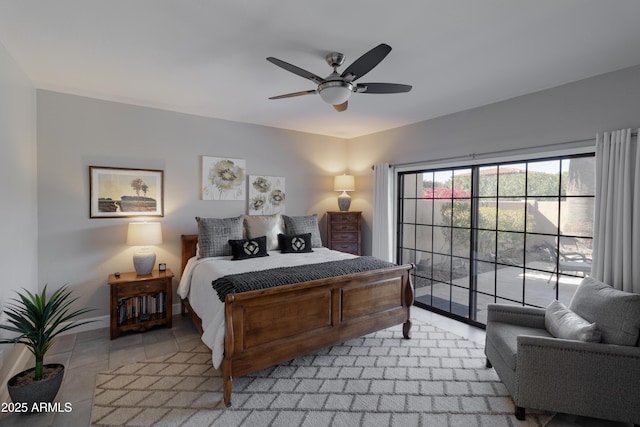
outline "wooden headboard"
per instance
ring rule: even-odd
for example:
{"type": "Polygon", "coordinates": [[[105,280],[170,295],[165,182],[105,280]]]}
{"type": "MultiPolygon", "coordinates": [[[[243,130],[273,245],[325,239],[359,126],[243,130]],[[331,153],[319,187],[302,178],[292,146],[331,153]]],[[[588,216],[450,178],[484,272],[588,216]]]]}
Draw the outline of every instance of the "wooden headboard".
{"type": "Polygon", "coordinates": [[[196,255],[196,251],[198,239],[198,234],[190,234],[188,235],[181,235],[182,256],[181,261],[181,273],[183,272],[189,259],[196,255]]]}

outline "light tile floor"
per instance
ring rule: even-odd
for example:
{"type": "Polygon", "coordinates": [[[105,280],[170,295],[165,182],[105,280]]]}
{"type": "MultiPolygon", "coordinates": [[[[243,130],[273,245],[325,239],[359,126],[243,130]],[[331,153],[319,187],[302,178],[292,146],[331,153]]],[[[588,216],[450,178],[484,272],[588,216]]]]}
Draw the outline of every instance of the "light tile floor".
{"type": "MultiPolygon", "coordinates": [[[[196,346],[200,341],[199,336],[189,317],[174,315],[172,329],[163,328],[135,334],[124,335],[114,340],[109,340],[109,332],[107,328],[67,335],[58,338],[54,346],[49,352],[46,363],[61,363],[65,365],[65,377],[56,401],[63,403],[70,402],[73,410],[67,413],[53,413],[24,416],[15,414],[6,415],[0,419],[0,426],[26,426],[32,427],[49,426],[89,426],[90,422],[92,403],[96,374],[101,371],[181,350],[187,350],[196,346]]],[[[414,307],[411,318],[425,322],[476,342],[484,344],[485,335],[484,330],[414,307]]]]}

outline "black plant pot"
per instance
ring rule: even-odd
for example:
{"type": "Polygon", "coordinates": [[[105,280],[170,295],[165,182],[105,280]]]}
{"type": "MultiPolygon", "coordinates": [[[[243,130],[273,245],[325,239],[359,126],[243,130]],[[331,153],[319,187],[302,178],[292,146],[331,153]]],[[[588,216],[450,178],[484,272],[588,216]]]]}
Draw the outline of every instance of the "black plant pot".
{"type": "Polygon", "coordinates": [[[45,373],[49,369],[60,369],[58,373],[47,378],[24,385],[17,385],[18,379],[25,376],[34,377],[35,367],[17,374],[10,379],[7,384],[8,392],[13,402],[20,405],[21,412],[26,413],[36,413],[40,402],[49,403],[55,399],[63,380],[64,372],[64,366],[60,364],[46,364],[44,367],[45,373]],[[36,411],[33,411],[35,402],[36,404],[36,411]]]}

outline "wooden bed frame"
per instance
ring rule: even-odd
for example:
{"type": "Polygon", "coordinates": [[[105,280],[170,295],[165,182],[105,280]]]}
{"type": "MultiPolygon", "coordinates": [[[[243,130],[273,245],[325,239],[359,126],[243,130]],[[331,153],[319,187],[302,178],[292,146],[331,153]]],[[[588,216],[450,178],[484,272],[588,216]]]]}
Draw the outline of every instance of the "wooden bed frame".
{"type": "MultiPolygon", "coordinates": [[[[410,273],[414,265],[402,265],[387,268],[342,276],[299,283],[260,290],[228,295],[225,301],[225,334],[222,370],[224,385],[224,401],[227,407],[231,405],[232,379],[253,372],[275,365],[318,350],[333,345],[399,324],[403,324],[403,337],[410,339],[410,308],[413,303],[414,295],[410,273]]],[[[182,235],[182,272],[188,260],[196,254],[197,235],[182,235]]],[[[182,307],[182,314],[188,309],[197,328],[202,332],[202,322],[185,298],[182,307]]]]}

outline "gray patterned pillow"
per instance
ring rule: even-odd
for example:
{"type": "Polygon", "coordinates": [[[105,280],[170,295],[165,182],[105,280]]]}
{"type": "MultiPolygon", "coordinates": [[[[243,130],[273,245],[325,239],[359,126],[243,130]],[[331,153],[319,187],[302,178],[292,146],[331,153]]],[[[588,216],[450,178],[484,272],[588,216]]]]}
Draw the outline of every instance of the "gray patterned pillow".
{"type": "Polygon", "coordinates": [[[232,218],[204,218],[196,217],[198,228],[198,236],[199,254],[198,258],[232,255],[231,248],[229,244],[229,240],[237,240],[243,238],[243,215],[232,218]]]}
{"type": "Polygon", "coordinates": [[[283,215],[286,233],[288,235],[295,235],[311,233],[311,244],[313,248],[319,248],[323,246],[320,235],[317,218],[317,213],[309,216],[298,216],[294,217],[283,215]]]}

